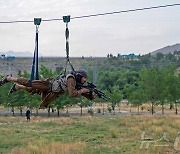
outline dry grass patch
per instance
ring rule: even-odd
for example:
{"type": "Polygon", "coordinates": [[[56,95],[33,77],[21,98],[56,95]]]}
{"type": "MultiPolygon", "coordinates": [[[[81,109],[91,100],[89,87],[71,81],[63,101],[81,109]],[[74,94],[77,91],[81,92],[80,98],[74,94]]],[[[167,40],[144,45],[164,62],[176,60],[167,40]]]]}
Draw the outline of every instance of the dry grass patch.
{"type": "MultiPolygon", "coordinates": [[[[133,115],[129,116],[108,116],[97,117],[85,116],[79,117],[56,117],[58,118],[50,117],[51,118],[43,117],[33,117],[30,123],[25,122],[23,123],[9,124],[0,126],[0,138],[4,141],[0,143],[0,151],[3,151],[4,153],[23,154],[28,154],[30,153],[39,154],[70,153],[138,153],[165,153],[169,152],[176,153],[173,147],[175,139],[179,135],[177,134],[180,130],[180,116],[172,115],[167,116],[157,115],[133,115]],[[154,144],[156,143],[151,143],[149,149],[140,149],[142,138],[141,139],[143,131],[145,134],[144,138],[152,138],[155,142],[163,137],[164,133],[166,133],[166,137],[168,138],[169,142],[164,141],[162,142],[158,142],[159,144],[163,143],[169,145],[169,147],[155,147],[154,144]]],[[[4,119],[1,116],[1,120],[3,120],[14,122],[16,118],[20,121],[24,118],[15,117],[15,118],[9,117],[4,117],[4,119]]]]}
{"type": "Polygon", "coordinates": [[[16,148],[12,150],[11,154],[32,154],[30,153],[37,154],[72,154],[82,154],[86,145],[86,144],[82,142],[72,143],[67,143],[55,142],[47,143],[46,141],[42,140],[41,140],[37,142],[35,141],[29,142],[26,148],[16,148]]]}
{"type": "Polygon", "coordinates": [[[21,117],[17,116],[19,117],[9,116],[0,116],[0,123],[2,124],[6,124],[17,123],[21,123],[26,121],[25,117],[21,117]]]}
{"type": "Polygon", "coordinates": [[[31,122],[34,123],[41,123],[52,122],[63,125],[69,125],[74,124],[74,120],[72,118],[68,117],[51,117],[47,118],[41,117],[32,117],[31,120],[32,118],[31,122]]]}

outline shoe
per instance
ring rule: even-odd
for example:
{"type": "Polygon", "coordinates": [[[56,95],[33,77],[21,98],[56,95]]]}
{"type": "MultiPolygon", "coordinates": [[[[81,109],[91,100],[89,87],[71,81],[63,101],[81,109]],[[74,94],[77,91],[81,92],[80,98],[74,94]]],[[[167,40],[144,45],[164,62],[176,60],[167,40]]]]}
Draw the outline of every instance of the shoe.
{"type": "Polygon", "coordinates": [[[16,84],[17,83],[14,83],[10,89],[8,95],[9,95],[14,92],[18,90],[15,88],[16,84]]]}
{"type": "Polygon", "coordinates": [[[7,75],[1,79],[0,82],[0,86],[1,86],[6,83],[10,81],[7,80],[7,77],[10,75],[7,75]]]}

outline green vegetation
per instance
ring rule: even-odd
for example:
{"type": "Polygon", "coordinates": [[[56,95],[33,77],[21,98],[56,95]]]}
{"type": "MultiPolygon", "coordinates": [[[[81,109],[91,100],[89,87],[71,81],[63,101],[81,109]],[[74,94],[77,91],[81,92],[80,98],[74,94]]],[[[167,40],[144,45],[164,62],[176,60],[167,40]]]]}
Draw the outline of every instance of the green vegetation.
{"type": "MultiPolygon", "coordinates": [[[[178,70],[180,65],[179,51],[175,51],[174,54],[163,55],[158,53],[158,54],[154,56],[150,55],[151,54],[136,57],[136,59],[124,59],[120,54],[116,57],[110,54],[106,59],[94,62],[93,58],[89,59],[83,59],[82,67],[88,70],[88,81],[96,83],[98,88],[105,92],[111,99],[107,102],[96,98],[93,102],[87,101],[83,99],[69,98],[68,95],[61,96],[50,105],[50,108],[55,108],[59,111],[61,109],[66,108],[68,113],[68,108],[77,104],[81,109],[82,114],[82,108],[87,106],[95,102],[101,102],[108,105],[110,110],[115,110],[116,106],[119,106],[122,99],[128,100],[128,103],[138,107],[138,113],[140,107],[144,104],[151,104],[151,111],[153,115],[155,111],[155,106],[160,104],[162,107],[162,114],[166,113],[165,112],[164,107],[165,104],[175,105],[176,114],[178,114],[178,105],[180,102],[180,74],[178,70]]],[[[33,109],[37,109],[37,113],[40,103],[40,96],[36,94],[30,95],[24,91],[20,91],[16,92],[9,96],[7,96],[8,91],[12,83],[9,83],[0,88],[0,105],[6,107],[17,108],[21,111],[23,106],[27,106],[33,109]]],[[[51,69],[41,65],[40,72],[39,72],[41,79],[58,76],[57,72],[52,71],[51,69]]],[[[29,78],[30,74],[25,71],[22,76],[29,78]]]]}
{"type": "MultiPolygon", "coordinates": [[[[171,54],[166,56],[159,54],[155,56],[148,55],[142,56],[135,60],[130,59],[126,60],[120,58],[120,55],[116,57],[111,55],[97,66],[93,63],[93,59],[86,61],[82,68],[88,69],[88,79],[90,82],[94,81],[99,89],[103,90],[112,99],[106,102],[100,99],[95,99],[93,102],[83,98],[77,99],[73,98],[69,98],[67,94],[60,97],[53,102],[49,107],[48,111],[50,117],[50,108],[56,109],[58,117],[61,110],[66,109],[66,113],[71,106],[79,108],[78,115],[82,115],[84,107],[94,104],[99,104],[96,115],[97,114],[102,116],[96,117],[90,116],[45,118],[46,117],[32,117],[31,122],[27,123],[23,117],[0,116],[0,153],[24,154],[39,153],[47,154],[52,153],[52,154],[59,153],[65,154],[70,153],[120,153],[178,153],[180,148],[176,141],[180,141],[178,137],[180,122],[178,112],[178,106],[180,102],[180,87],[179,60],[176,55],[171,54]],[[122,113],[117,114],[117,108],[127,112],[127,108],[124,108],[124,104],[130,108],[130,112],[137,112],[142,115],[132,115],[124,116],[122,113]],[[147,149],[143,143],[147,143],[147,141],[151,141],[147,149]],[[146,112],[157,113],[153,117],[146,112]],[[128,100],[126,103],[121,103],[123,99],[128,100]],[[160,116],[159,113],[161,110],[164,115],[160,116]],[[165,140],[161,140],[165,133],[165,140]],[[156,145],[165,145],[169,145],[165,147],[156,145]],[[116,113],[118,116],[112,116],[116,113]],[[161,66],[162,62],[166,62],[161,66]],[[175,112],[171,110],[175,108],[175,112]],[[113,113],[107,113],[108,111],[113,113]]],[[[36,94],[30,95],[24,91],[18,91],[13,93],[9,96],[7,96],[8,91],[13,83],[4,84],[0,91],[0,105],[6,108],[10,107],[13,111],[18,109],[22,116],[22,111],[26,106],[31,108],[31,110],[36,110],[38,116],[38,111],[40,103],[40,96],[36,94]]],[[[41,79],[51,77],[55,77],[59,74],[44,66],[41,66],[40,71],[40,75],[41,79]]],[[[22,76],[29,78],[30,75],[25,71],[22,76]]],[[[87,111],[92,115],[97,111],[96,109],[87,111]]],[[[179,51],[175,54],[179,55],[179,51]]]]}
{"type": "Polygon", "coordinates": [[[51,118],[47,118],[33,117],[30,123],[25,122],[25,120],[21,117],[0,117],[0,140],[1,138],[0,147],[0,151],[3,153],[21,154],[40,153],[45,153],[43,154],[53,153],[51,154],[60,153],[64,154],[71,153],[136,153],[169,153],[167,152],[173,153],[178,152],[174,149],[179,147],[174,147],[174,143],[176,138],[178,137],[179,125],[180,122],[179,117],[167,116],[169,117],[164,116],[158,117],[160,116],[127,116],[117,117],[111,116],[113,117],[81,117],[51,118]],[[145,139],[143,139],[143,135],[145,132],[144,138],[153,138],[154,142],[150,142],[148,149],[141,145],[145,139]],[[168,140],[156,141],[162,137],[165,132],[168,140]],[[170,146],[167,147],[158,147],[154,146],[156,144],[163,145],[165,144],[170,146]]]}

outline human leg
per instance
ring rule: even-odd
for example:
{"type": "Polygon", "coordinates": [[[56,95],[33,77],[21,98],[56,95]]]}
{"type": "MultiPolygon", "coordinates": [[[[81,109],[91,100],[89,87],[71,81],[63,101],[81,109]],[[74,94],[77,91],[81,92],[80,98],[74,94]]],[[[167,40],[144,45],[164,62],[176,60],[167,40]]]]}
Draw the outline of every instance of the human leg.
{"type": "Polygon", "coordinates": [[[6,83],[9,82],[7,79],[8,76],[3,77],[0,81],[0,86],[1,86],[6,83]]]}
{"type": "Polygon", "coordinates": [[[13,79],[11,78],[9,79],[17,82],[10,88],[8,95],[18,90],[25,90],[31,94],[44,92],[46,93],[49,89],[49,82],[45,81],[38,80],[34,80],[32,83],[32,88],[29,83],[29,79],[23,78],[19,78],[15,79],[15,78],[13,79]]]}
{"type": "Polygon", "coordinates": [[[7,76],[7,81],[10,82],[17,82],[17,79],[19,79],[14,77],[8,76],[7,76]]]}
{"type": "MultiPolygon", "coordinates": [[[[48,80],[34,80],[32,81],[32,85],[30,85],[29,79],[23,77],[17,78],[13,77],[6,75],[8,76],[6,76],[2,79],[0,81],[0,86],[1,86],[7,82],[15,82],[19,84],[20,85],[22,85],[28,87],[32,87],[32,89],[37,89],[41,91],[45,91],[49,90],[50,87],[49,82],[48,80]]],[[[23,89],[25,88],[20,86],[19,88],[22,89],[23,89]]],[[[18,86],[16,87],[18,88],[18,86]]]]}
{"type": "Polygon", "coordinates": [[[19,89],[25,90],[31,94],[38,93],[40,94],[42,92],[46,92],[50,91],[51,87],[49,81],[49,79],[43,80],[33,80],[31,86],[30,83],[29,79],[21,77],[19,78],[17,78],[9,76],[5,76],[1,81],[0,79],[0,86],[1,86],[7,82],[15,82],[15,84],[13,84],[13,85],[10,89],[8,95],[17,90],[21,90],[19,89]]]}
{"type": "Polygon", "coordinates": [[[4,77],[0,80],[0,86],[1,86],[6,83],[9,82],[17,82],[17,78],[12,77],[8,75],[4,77]]]}
{"type": "MultiPolygon", "coordinates": [[[[33,80],[31,86],[29,80],[29,79],[24,78],[20,77],[22,78],[17,78],[17,82],[16,80],[17,83],[26,87],[29,87],[25,89],[28,90],[26,89],[30,90],[31,87],[32,89],[33,90],[37,90],[41,91],[41,92],[50,90],[50,85],[48,80],[33,80]]],[[[24,89],[24,87],[19,87],[20,89],[24,89]]]]}

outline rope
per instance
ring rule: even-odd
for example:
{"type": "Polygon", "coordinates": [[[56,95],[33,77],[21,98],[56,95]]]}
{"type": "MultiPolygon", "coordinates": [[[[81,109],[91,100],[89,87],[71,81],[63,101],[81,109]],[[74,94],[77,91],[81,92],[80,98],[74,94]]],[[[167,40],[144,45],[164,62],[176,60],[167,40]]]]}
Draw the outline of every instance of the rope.
{"type": "Polygon", "coordinates": [[[65,32],[66,44],[66,58],[67,60],[66,61],[64,75],[66,74],[67,68],[67,67],[68,62],[70,66],[72,71],[76,71],[75,70],[70,61],[69,56],[69,35],[68,22],[66,22],[66,28],[65,32]]]}
{"type": "Polygon", "coordinates": [[[67,59],[69,59],[69,34],[68,23],[66,23],[66,29],[65,33],[66,41],[66,51],[67,59]]]}
{"type": "Polygon", "coordinates": [[[36,50],[36,80],[39,80],[39,76],[38,63],[38,48],[39,50],[38,45],[38,36],[39,30],[38,32],[39,27],[40,26],[36,25],[36,47],[37,45],[36,50]]]}
{"type": "Polygon", "coordinates": [[[35,56],[36,51],[35,53],[36,49],[36,44],[35,47],[33,60],[31,73],[30,82],[30,86],[32,86],[32,82],[34,79],[35,65],[35,58],[36,54],[35,56]]]}
{"type": "Polygon", "coordinates": [[[35,69],[35,65],[36,67],[36,76],[35,74],[36,78],[35,79],[38,80],[39,80],[39,78],[38,71],[39,73],[38,68],[38,35],[39,31],[38,30],[39,26],[37,24],[36,27],[36,31],[35,44],[34,55],[33,60],[31,73],[30,82],[30,86],[32,86],[32,81],[34,80],[35,69]]]}

